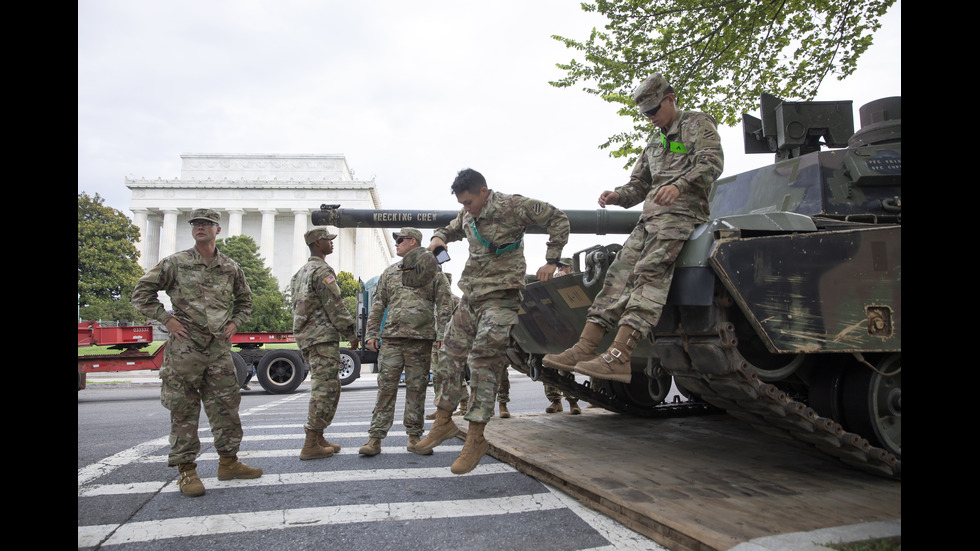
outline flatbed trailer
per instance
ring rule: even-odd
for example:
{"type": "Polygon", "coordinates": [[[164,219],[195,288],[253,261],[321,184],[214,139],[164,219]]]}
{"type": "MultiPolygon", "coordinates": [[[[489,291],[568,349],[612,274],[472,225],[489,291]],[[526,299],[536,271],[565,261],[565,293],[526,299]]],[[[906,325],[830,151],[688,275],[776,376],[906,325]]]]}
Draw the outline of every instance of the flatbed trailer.
{"type": "MultiPolygon", "coordinates": [[[[296,343],[292,332],[238,332],[231,338],[232,354],[240,386],[245,387],[254,377],[266,391],[276,394],[292,393],[306,378],[309,371],[298,349],[263,349],[263,344],[285,344],[296,343]]],[[[78,391],[86,388],[86,374],[92,372],[118,372],[142,370],[159,370],[162,365],[166,344],[161,345],[152,354],[143,350],[153,343],[153,326],[147,325],[105,327],[95,321],[78,322],[78,346],[105,346],[121,352],[114,354],[78,355],[78,391]]],[[[359,351],[340,348],[342,366],[340,375],[342,385],[348,385],[360,376],[361,357],[359,351]]]]}

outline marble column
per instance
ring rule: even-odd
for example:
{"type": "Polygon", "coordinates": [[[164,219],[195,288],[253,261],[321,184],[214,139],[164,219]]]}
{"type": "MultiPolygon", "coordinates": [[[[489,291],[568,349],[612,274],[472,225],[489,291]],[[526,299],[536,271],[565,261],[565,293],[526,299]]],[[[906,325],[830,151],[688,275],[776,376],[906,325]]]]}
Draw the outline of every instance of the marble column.
{"type": "Polygon", "coordinates": [[[242,220],[244,212],[243,209],[228,209],[228,213],[229,219],[227,233],[224,237],[230,237],[237,236],[242,234],[242,220]]]}
{"type": "Polygon", "coordinates": [[[261,222],[260,247],[260,254],[265,260],[265,265],[269,267],[274,266],[275,219],[276,211],[272,209],[261,210],[262,219],[261,222]]]}
{"type": "Polygon", "coordinates": [[[174,209],[168,209],[163,211],[163,223],[161,233],[161,242],[159,254],[160,258],[164,258],[176,252],[176,239],[178,210],[174,209]]]}
{"type": "Polygon", "coordinates": [[[308,231],[310,218],[310,209],[292,209],[294,217],[292,267],[291,273],[296,273],[306,262],[310,255],[309,247],[305,244],[304,234],[308,231]]]}

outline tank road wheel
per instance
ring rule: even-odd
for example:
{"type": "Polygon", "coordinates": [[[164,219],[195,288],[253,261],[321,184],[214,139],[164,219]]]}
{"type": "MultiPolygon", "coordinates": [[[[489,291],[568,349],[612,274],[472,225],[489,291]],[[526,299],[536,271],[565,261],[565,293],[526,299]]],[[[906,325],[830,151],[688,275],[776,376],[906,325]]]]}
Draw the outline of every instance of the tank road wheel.
{"type": "Polygon", "coordinates": [[[359,357],[348,349],[341,348],[340,351],[341,368],[339,373],[341,385],[345,386],[353,382],[359,377],[360,367],[360,361],[359,357]]]}
{"type": "Polygon", "coordinates": [[[843,389],[843,401],[845,424],[847,430],[857,433],[866,438],[873,446],[880,447],[901,458],[901,357],[900,353],[886,356],[872,370],[866,366],[854,366],[845,375],[843,389]]]}
{"type": "Polygon", "coordinates": [[[233,351],[231,354],[233,359],[237,380],[240,388],[244,387],[250,379],[250,367],[243,358],[240,353],[233,351]]]}
{"type": "Polygon", "coordinates": [[[671,389],[672,379],[669,373],[658,365],[651,367],[649,363],[647,368],[643,371],[634,371],[630,383],[604,380],[602,382],[607,394],[611,395],[637,408],[652,408],[664,402],[671,389]],[[652,372],[652,377],[645,373],[652,372]]]}
{"type": "Polygon", "coordinates": [[[257,375],[259,383],[268,392],[275,394],[292,393],[305,379],[306,369],[297,351],[287,350],[273,350],[263,356],[257,367],[257,375]]]}
{"type": "Polygon", "coordinates": [[[834,354],[829,365],[818,365],[813,374],[811,383],[808,389],[808,405],[812,408],[821,416],[843,424],[843,385],[844,375],[847,371],[846,367],[853,362],[842,361],[834,354]]]}

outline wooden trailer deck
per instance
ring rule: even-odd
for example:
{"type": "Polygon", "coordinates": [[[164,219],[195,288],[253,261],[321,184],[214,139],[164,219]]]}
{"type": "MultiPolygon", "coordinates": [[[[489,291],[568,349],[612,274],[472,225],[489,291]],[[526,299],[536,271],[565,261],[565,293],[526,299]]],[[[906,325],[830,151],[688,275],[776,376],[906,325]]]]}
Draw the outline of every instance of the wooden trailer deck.
{"type": "MultiPolygon", "coordinates": [[[[674,551],[723,551],[755,538],[869,522],[901,520],[901,481],[892,480],[854,469],[826,455],[765,433],[725,414],[667,419],[637,419],[589,407],[580,415],[535,413],[514,415],[508,419],[493,418],[484,431],[491,445],[490,455],[579,499],[584,504],[603,513],[674,551]]],[[[468,423],[457,417],[457,425],[465,431],[468,423]]]]}

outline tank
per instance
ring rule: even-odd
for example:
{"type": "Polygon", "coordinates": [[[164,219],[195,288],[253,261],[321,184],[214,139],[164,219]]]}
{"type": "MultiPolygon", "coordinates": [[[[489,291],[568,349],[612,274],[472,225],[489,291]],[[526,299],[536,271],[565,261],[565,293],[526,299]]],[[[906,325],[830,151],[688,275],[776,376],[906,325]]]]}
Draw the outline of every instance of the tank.
{"type": "MultiPolygon", "coordinates": [[[[746,154],[773,153],[774,164],[714,182],[709,197],[712,220],[696,228],[679,257],[663,314],[651,337],[632,353],[632,382],[576,380],[572,374],[541,367],[542,355],[564,351],[578,340],[589,307],[620,244],[602,244],[574,253],[574,274],[527,285],[508,353],[513,368],[594,404],[622,414],[644,417],[688,415],[723,411],[766,432],[803,444],[859,469],[900,480],[901,472],[901,97],[882,98],[859,108],[862,129],[854,132],[852,102],[788,102],[763,94],[760,118],[743,115],[746,154]],[[683,397],[667,400],[673,384],[683,397]]],[[[440,227],[456,216],[456,211],[359,211],[359,222],[344,219],[340,209],[326,207],[313,223],[396,226],[440,227]]],[[[567,211],[574,233],[628,233],[638,220],[638,211],[567,211]]],[[[604,350],[614,338],[610,332],[599,346],[604,350]]]]}

